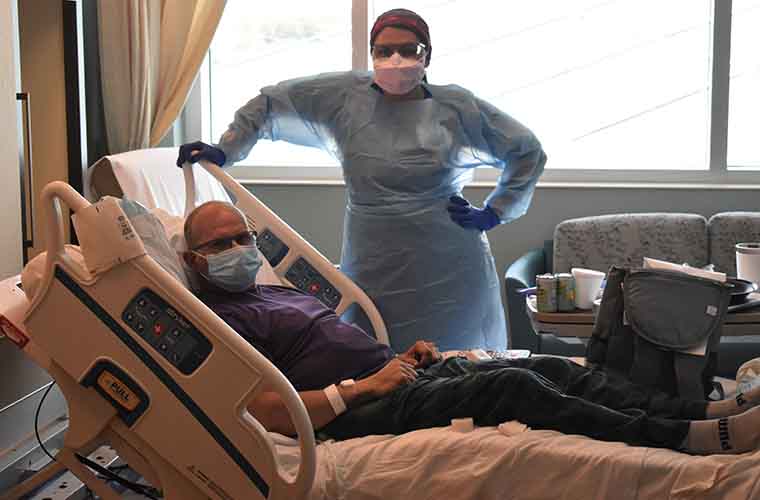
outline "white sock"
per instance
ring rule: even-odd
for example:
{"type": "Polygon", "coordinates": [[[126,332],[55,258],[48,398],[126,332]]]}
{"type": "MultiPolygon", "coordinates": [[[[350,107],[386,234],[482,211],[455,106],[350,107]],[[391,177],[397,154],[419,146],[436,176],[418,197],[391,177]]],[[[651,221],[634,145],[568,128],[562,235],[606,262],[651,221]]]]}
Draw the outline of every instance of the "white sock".
{"type": "Polygon", "coordinates": [[[716,418],[737,415],[751,408],[760,404],[760,386],[757,386],[744,393],[737,393],[735,397],[719,401],[709,402],[707,406],[706,415],[707,418],[716,418]]]}
{"type": "Polygon", "coordinates": [[[760,448],[760,407],[754,407],[740,414],[732,416],[700,421],[691,421],[686,441],[685,452],[702,455],[717,454],[736,454],[754,450],[760,448]]]}

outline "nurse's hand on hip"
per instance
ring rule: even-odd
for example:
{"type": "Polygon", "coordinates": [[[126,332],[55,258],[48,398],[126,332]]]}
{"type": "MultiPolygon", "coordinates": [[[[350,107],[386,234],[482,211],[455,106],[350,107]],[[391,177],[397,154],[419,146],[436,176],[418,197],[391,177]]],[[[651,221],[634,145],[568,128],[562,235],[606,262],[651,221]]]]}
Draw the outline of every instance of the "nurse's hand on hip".
{"type": "Polygon", "coordinates": [[[223,166],[226,160],[226,155],[222,150],[214,146],[198,141],[190,143],[187,143],[180,146],[178,158],[176,164],[178,167],[182,167],[185,162],[195,163],[203,159],[207,160],[219,166],[223,166]]]}
{"type": "Polygon", "coordinates": [[[501,222],[498,216],[488,204],[482,210],[473,206],[465,199],[457,195],[449,197],[449,203],[447,209],[452,220],[464,228],[469,229],[476,229],[482,231],[487,231],[500,224],[501,222]]]}

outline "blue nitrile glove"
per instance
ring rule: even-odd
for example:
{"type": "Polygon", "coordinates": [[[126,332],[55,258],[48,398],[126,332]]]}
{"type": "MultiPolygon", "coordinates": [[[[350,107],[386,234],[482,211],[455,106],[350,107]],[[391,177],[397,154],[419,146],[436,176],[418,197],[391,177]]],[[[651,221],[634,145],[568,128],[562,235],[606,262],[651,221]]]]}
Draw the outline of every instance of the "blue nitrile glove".
{"type": "Polygon", "coordinates": [[[447,209],[452,220],[464,228],[471,229],[477,229],[481,231],[487,231],[500,224],[500,219],[490,206],[486,205],[485,209],[480,209],[472,206],[467,200],[457,195],[450,197],[447,209]]]}
{"type": "Polygon", "coordinates": [[[226,160],[226,155],[222,150],[214,146],[198,141],[190,143],[187,143],[180,146],[178,158],[176,164],[178,167],[182,167],[185,162],[195,163],[203,159],[207,160],[219,166],[223,166],[226,160]]]}

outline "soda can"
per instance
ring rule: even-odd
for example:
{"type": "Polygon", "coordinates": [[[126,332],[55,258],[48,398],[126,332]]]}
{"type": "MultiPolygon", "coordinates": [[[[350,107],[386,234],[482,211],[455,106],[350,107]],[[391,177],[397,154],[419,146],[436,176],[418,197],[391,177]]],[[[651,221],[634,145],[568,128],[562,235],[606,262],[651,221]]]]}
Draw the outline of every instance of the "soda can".
{"type": "Polygon", "coordinates": [[[537,298],[537,305],[536,305],[538,312],[558,312],[557,301],[557,286],[558,280],[553,274],[545,274],[536,276],[537,298]]]}
{"type": "Polygon", "coordinates": [[[556,275],[557,279],[557,309],[561,312],[571,312],[575,310],[575,281],[573,275],[569,273],[560,273],[556,275]]]}

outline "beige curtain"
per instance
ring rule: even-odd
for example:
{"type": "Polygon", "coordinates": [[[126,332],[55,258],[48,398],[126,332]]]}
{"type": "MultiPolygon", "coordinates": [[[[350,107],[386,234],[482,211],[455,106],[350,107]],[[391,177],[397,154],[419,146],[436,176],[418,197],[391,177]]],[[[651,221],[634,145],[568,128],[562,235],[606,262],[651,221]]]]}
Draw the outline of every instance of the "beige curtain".
{"type": "Polygon", "coordinates": [[[101,72],[105,118],[110,154],[154,146],[159,143],[181,111],[223,12],[226,0],[98,0],[101,72]]]}

